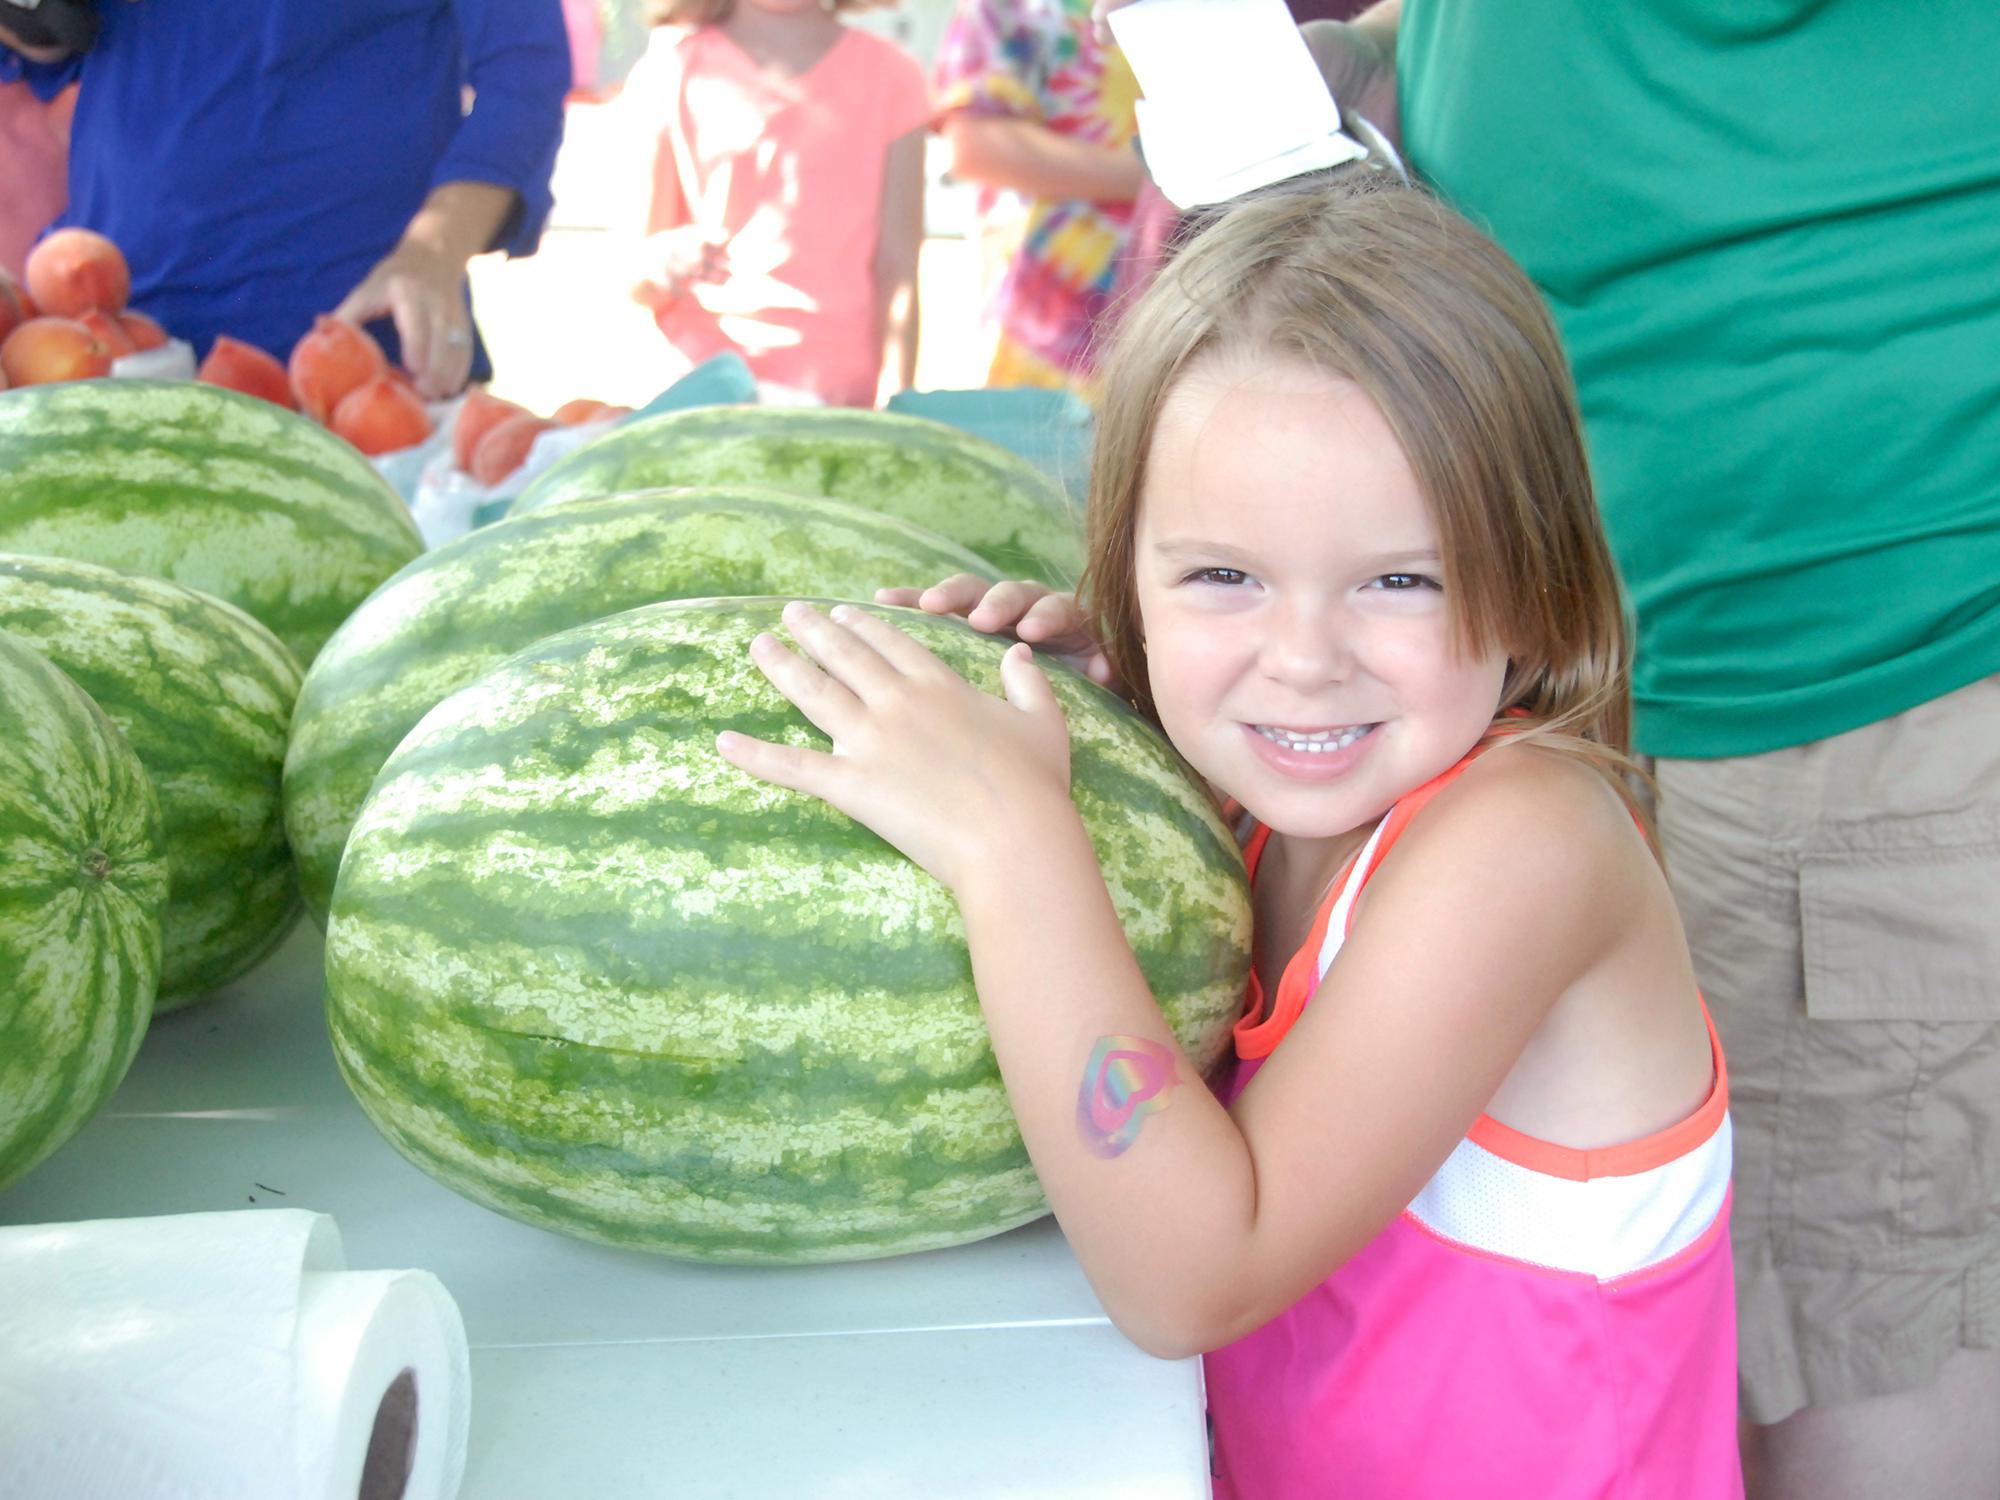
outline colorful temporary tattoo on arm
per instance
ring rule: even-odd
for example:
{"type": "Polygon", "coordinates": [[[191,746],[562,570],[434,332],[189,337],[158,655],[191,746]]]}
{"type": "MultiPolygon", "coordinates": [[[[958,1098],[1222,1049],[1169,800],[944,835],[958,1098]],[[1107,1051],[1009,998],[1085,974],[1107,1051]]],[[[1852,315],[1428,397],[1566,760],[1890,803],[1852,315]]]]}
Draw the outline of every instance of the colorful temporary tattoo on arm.
{"type": "Polygon", "coordinates": [[[1134,1143],[1144,1118],[1168,1105],[1168,1091],[1179,1084],[1170,1048],[1142,1037],[1113,1035],[1099,1038],[1086,1065],[1078,1100],[1077,1121],[1080,1138],[1092,1153],[1107,1159],[1119,1156],[1134,1143]]]}

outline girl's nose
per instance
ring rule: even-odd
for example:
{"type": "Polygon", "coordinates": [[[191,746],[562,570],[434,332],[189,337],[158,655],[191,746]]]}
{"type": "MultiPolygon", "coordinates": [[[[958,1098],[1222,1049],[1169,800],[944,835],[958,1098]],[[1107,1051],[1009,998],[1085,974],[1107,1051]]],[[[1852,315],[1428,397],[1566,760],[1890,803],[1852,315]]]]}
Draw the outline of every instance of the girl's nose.
{"type": "Polygon", "coordinates": [[[1295,605],[1273,612],[1262,654],[1265,674],[1272,680],[1303,692],[1346,681],[1354,672],[1354,660],[1350,642],[1331,609],[1295,605]]]}

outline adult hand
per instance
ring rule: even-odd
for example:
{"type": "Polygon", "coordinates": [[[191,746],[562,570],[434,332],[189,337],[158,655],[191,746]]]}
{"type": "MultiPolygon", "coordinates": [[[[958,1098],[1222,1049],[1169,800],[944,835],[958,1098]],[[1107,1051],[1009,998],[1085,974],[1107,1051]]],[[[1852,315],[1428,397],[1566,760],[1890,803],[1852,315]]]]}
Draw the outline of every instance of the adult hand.
{"type": "Polygon", "coordinates": [[[1005,635],[1055,655],[1100,685],[1119,691],[1108,660],[1089,628],[1089,621],[1073,593],[1057,591],[1033,580],[1010,580],[996,584],[964,572],[927,588],[889,588],[876,591],[875,602],[959,617],[983,633],[1005,635]]]}
{"type": "Polygon", "coordinates": [[[1400,6],[1376,6],[1355,22],[1313,21],[1300,26],[1301,33],[1344,117],[1358,115],[1382,132],[1400,153],[1402,149],[1395,58],[1395,38],[1400,6]]]}
{"type": "Polygon", "coordinates": [[[335,316],[358,323],[384,316],[393,318],[402,348],[402,361],[423,397],[438,400],[464,387],[472,365],[473,337],[466,295],[466,265],[473,255],[493,247],[503,228],[519,210],[519,196],[513,189],[478,181],[456,180],[435,186],[393,249],[334,310],[335,316]]]}
{"type": "Polygon", "coordinates": [[[758,636],[751,657],[765,677],[835,743],[832,754],[762,741],[729,731],[717,737],[718,753],[752,776],[820,798],[875,831],[952,890],[1008,856],[995,842],[1076,814],[1069,798],[1069,743],[1063,714],[1047,679],[1024,647],[1011,647],[1000,668],[1004,699],[977,689],[909,635],[858,607],[836,606],[830,617],[799,602],[784,611],[784,624],[807,655],[795,654],[770,634],[758,636]]]}
{"type": "Polygon", "coordinates": [[[392,317],[401,346],[403,364],[423,397],[434,401],[454,394],[465,385],[471,369],[473,339],[466,301],[463,263],[425,243],[405,239],[370,271],[363,281],[334,309],[333,316],[358,324],[385,316],[392,317]]]}

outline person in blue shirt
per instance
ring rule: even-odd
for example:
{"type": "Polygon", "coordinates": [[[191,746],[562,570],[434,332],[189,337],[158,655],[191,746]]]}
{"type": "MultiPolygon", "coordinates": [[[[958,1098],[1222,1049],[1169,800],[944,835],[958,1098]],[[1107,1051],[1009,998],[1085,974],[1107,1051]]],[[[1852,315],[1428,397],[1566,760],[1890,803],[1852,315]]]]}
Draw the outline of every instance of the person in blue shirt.
{"type": "Polygon", "coordinates": [[[80,83],[71,142],[68,207],[57,223],[88,226],[117,242],[132,268],[132,303],[203,353],[224,332],[284,358],[320,312],[366,323],[432,399],[492,373],[473,324],[464,271],[470,256],[489,249],[531,254],[546,218],[571,64],[559,0],[100,0],[101,29],[91,50],[75,57],[23,46],[0,22],[0,80],[24,78],[46,98],[73,79],[80,83]]]}

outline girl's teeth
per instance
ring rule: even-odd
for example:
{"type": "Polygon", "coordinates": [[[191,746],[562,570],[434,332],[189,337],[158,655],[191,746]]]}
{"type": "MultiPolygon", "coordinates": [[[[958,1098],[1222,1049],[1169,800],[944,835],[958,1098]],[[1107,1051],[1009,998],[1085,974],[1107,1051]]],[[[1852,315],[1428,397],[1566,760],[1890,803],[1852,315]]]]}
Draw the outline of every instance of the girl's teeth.
{"type": "Polygon", "coordinates": [[[1344,748],[1359,739],[1371,726],[1357,725],[1338,730],[1322,730],[1303,736],[1267,726],[1256,726],[1259,733],[1268,740],[1284,748],[1309,753],[1329,753],[1344,748]]]}

